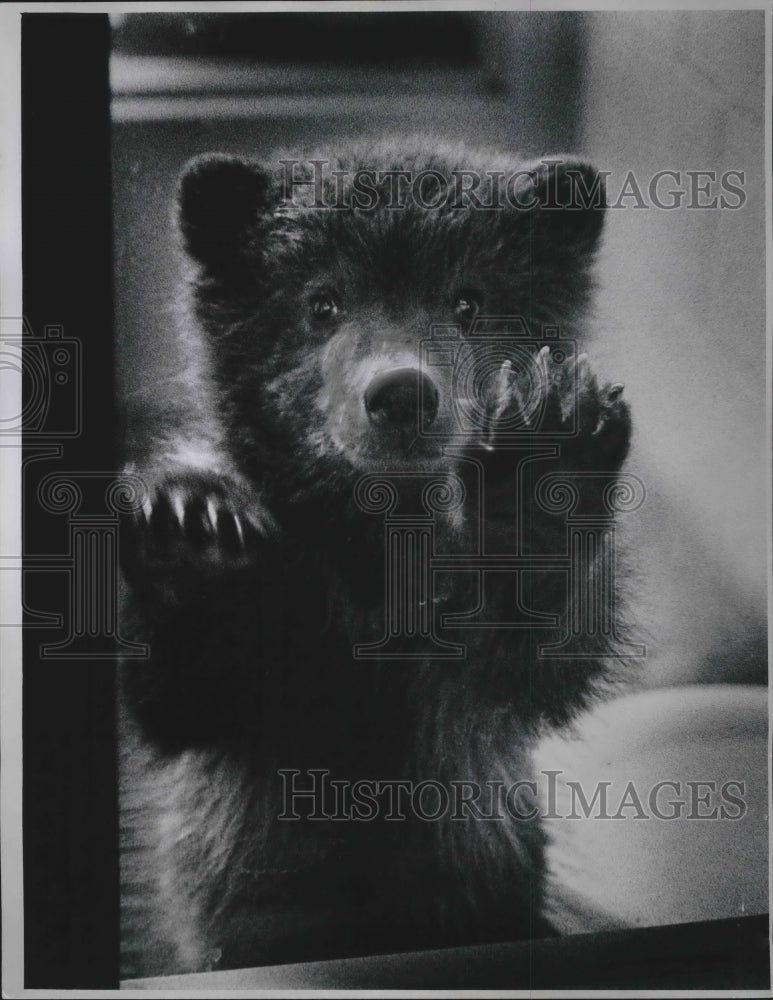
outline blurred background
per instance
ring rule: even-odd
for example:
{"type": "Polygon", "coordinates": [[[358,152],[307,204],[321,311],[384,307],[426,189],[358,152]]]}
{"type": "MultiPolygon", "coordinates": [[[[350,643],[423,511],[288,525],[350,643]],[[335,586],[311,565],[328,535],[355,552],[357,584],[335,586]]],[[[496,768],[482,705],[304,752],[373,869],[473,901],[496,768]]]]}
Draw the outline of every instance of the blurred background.
{"type": "Polygon", "coordinates": [[[624,525],[632,551],[635,637],[648,645],[643,684],[654,687],[695,682],[766,682],[767,672],[766,617],[769,425],[766,413],[765,298],[764,12],[738,11],[552,13],[458,12],[117,14],[112,17],[113,161],[118,382],[124,400],[153,389],[176,364],[173,346],[174,304],[180,261],[172,219],[172,198],[182,163],[195,154],[216,150],[263,158],[278,146],[302,151],[344,137],[423,133],[535,156],[571,151],[611,173],[607,184],[614,200],[633,170],[646,204],[632,195],[608,213],[607,234],[598,269],[600,288],[591,360],[600,376],[624,382],[635,420],[635,441],[628,468],[645,482],[648,502],[624,525]],[[740,208],[704,208],[720,188],[691,199],[688,171],[742,172],[740,208]],[[659,191],[683,187],[689,194],[673,211],[652,207],[647,190],[652,177],[664,169],[679,174],[659,191]]]}

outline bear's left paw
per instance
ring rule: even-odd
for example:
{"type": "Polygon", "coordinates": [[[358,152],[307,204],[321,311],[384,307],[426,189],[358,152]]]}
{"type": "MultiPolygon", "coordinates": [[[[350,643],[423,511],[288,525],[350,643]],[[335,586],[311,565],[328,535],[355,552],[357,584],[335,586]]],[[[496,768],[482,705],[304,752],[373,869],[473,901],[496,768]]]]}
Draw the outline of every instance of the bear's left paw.
{"type": "Polygon", "coordinates": [[[631,437],[631,411],[623,396],[623,385],[619,381],[600,386],[586,355],[581,353],[575,360],[564,360],[559,364],[554,363],[547,348],[543,347],[536,361],[537,372],[542,376],[543,405],[535,436],[560,440],[561,455],[572,466],[597,472],[616,473],[627,455],[631,437]]]}
{"type": "Polygon", "coordinates": [[[615,473],[623,462],[629,447],[631,431],[630,409],[622,397],[624,386],[619,383],[610,383],[600,387],[585,355],[581,354],[575,360],[545,345],[534,357],[526,370],[517,368],[506,360],[493,381],[488,408],[487,448],[492,451],[509,438],[518,441],[530,440],[537,444],[541,439],[560,446],[562,456],[574,467],[603,472],[615,473]]]}
{"type": "Polygon", "coordinates": [[[593,464],[601,467],[603,471],[616,471],[625,459],[630,445],[631,429],[630,406],[621,398],[625,387],[620,383],[612,383],[605,386],[597,392],[599,407],[597,422],[588,442],[593,464]]]}
{"type": "Polygon", "coordinates": [[[569,433],[562,447],[562,454],[578,467],[594,471],[614,473],[619,469],[628,452],[631,434],[630,408],[623,398],[624,385],[610,382],[600,387],[586,356],[582,353],[559,383],[551,382],[542,430],[549,432],[552,425],[569,433]]]}

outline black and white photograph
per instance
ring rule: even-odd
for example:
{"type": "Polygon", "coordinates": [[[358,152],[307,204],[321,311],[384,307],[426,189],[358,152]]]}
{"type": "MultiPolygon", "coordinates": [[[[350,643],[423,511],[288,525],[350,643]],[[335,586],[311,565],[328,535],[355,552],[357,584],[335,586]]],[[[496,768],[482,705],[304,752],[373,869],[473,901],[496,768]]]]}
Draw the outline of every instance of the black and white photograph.
{"type": "Polygon", "coordinates": [[[325,3],[7,3],[2,10],[3,217],[0,335],[3,995],[260,995],[404,991],[507,996],[772,996],[770,903],[771,293],[771,3],[471,3],[335,2],[325,3]]]}

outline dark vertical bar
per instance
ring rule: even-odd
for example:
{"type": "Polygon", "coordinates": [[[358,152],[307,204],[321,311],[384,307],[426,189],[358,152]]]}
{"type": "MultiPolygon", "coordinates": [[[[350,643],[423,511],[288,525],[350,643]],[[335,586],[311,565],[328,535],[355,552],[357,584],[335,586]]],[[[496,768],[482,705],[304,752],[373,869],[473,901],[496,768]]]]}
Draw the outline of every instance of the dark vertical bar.
{"type": "MultiPolygon", "coordinates": [[[[24,309],[32,334],[45,354],[45,326],[60,325],[64,336],[81,342],[81,367],[71,385],[79,379],[84,397],[80,436],[58,438],[54,414],[45,427],[45,440],[63,448],[56,459],[40,457],[41,429],[27,424],[24,435],[23,553],[61,556],[63,519],[41,508],[36,485],[51,471],[73,474],[113,468],[112,248],[108,55],[110,25],[105,14],[26,14],[22,22],[22,202],[24,309]]],[[[41,645],[58,639],[57,630],[36,628],[33,616],[25,612],[23,683],[23,801],[25,984],[26,988],[88,989],[118,986],[119,897],[118,828],[115,751],[114,665],[111,661],[48,660],[41,656],[41,645]]],[[[67,614],[67,581],[64,573],[38,570],[27,574],[25,607],[67,614]]]]}

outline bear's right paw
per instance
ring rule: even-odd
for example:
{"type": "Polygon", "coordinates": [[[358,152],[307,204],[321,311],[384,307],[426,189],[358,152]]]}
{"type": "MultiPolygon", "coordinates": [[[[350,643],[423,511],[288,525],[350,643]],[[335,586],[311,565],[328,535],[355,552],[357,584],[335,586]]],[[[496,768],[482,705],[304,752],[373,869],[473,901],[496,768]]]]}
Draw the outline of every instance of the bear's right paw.
{"type": "Polygon", "coordinates": [[[122,565],[131,577],[143,572],[168,571],[212,572],[241,568],[252,563],[258,543],[269,534],[270,518],[261,513],[246,491],[228,478],[192,471],[165,476],[148,486],[148,494],[143,504],[126,526],[121,545],[122,565]]]}

